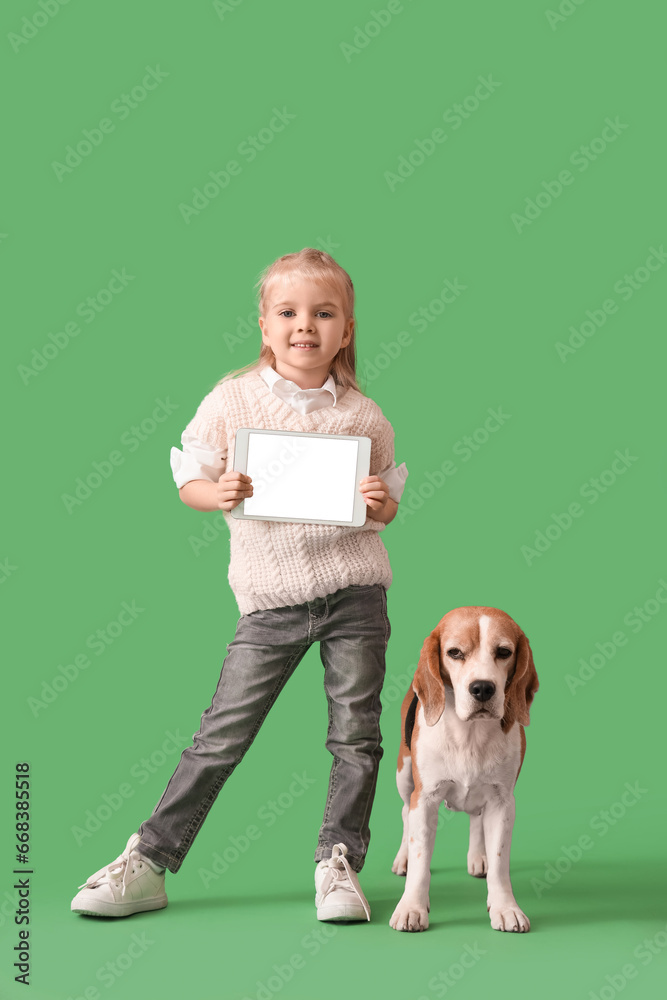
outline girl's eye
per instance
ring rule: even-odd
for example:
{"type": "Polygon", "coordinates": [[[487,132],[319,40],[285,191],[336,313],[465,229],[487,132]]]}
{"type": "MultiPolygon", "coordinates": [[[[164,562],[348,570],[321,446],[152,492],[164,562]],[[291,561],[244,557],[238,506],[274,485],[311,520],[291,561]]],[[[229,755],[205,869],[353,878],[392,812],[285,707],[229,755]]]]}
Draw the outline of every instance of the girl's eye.
{"type": "MultiPolygon", "coordinates": [[[[322,315],[330,318],[332,314],[325,310],[320,310],[317,315],[322,315]]],[[[287,313],[293,313],[294,311],[290,309],[285,309],[287,310],[282,310],[278,315],[283,316],[287,313]]]]}

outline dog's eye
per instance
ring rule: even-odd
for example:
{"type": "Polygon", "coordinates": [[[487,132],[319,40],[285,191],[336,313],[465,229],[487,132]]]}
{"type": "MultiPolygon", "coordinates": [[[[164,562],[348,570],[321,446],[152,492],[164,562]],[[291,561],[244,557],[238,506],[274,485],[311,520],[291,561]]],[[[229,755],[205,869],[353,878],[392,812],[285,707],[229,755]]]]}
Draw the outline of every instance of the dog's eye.
{"type": "Polygon", "coordinates": [[[451,648],[447,650],[447,654],[450,658],[455,659],[464,659],[463,654],[460,649],[456,648],[451,648]]]}
{"type": "Polygon", "coordinates": [[[504,659],[509,658],[512,654],[511,650],[505,647],[499,647],[497,651],[497,658],[504,659]]]}

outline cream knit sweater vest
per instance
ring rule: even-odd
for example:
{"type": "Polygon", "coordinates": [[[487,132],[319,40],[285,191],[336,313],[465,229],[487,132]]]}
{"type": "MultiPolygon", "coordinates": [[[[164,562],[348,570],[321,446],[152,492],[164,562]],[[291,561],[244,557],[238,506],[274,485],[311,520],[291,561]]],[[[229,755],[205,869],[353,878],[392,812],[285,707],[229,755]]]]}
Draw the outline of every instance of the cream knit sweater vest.
{"type": "MultiPolygon", "coordinates": [[[[368,518],[362,528],[238,519],[223,511],[230,530],[230,561],[228,579],[242,615],[258,610],[300,604],[351,585],[381,584],[389,588],[392,578],[387,550],[378,534],[386,525],[368,518]]],[[[239,427],[368,436],[371,440],[370,475],[376,474],[394,462],[394,433],[391,425],[375,402],[352,388],[338,395],[336,405],[322,408],[304,415],[296,412],[270,390],[257,371],[252,371],[216,386],[202,401],[186,430],[227,454],[225,471],[233,468],[235,435],[239,427]]]]}

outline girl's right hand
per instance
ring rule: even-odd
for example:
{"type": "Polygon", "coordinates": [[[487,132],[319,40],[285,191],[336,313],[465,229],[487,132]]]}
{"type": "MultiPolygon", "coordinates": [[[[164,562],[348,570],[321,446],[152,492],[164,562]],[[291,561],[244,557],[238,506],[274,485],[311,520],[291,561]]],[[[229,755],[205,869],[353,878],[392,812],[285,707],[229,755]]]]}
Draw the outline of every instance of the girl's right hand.
{"type": "Polygon", "coordinates": [[[252,481],[250,477],[237,471],[231,470],[220,476],[217,485],[217,504],[220,509],[230,511],[245,499],[253,495],[252,481]]]}

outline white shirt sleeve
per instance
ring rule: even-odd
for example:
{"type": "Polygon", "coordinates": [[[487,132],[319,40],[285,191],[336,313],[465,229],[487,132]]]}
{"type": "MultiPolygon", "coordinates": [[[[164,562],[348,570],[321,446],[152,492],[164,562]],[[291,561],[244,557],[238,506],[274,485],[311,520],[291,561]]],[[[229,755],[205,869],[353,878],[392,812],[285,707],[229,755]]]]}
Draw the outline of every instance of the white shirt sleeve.
{"type": "Polygon", "coordinates": [[[377,474],[389,487],[389,496],[397,503],[399,503],[404,490],[405,482],[408,476],[407,464],[403,463],[397,468],[395,460],[391,466],[377,474]]]}
{"type": "Polygon", "coordinates": [[[202,479],[217,482],[225,469],[226,452],[207,443],[184,430],[181,436],[182,451],[175,447],[171,447],[170,462],[173,476],[176,484],[179,489],[189,481],[197,479],[202,479]]]}

